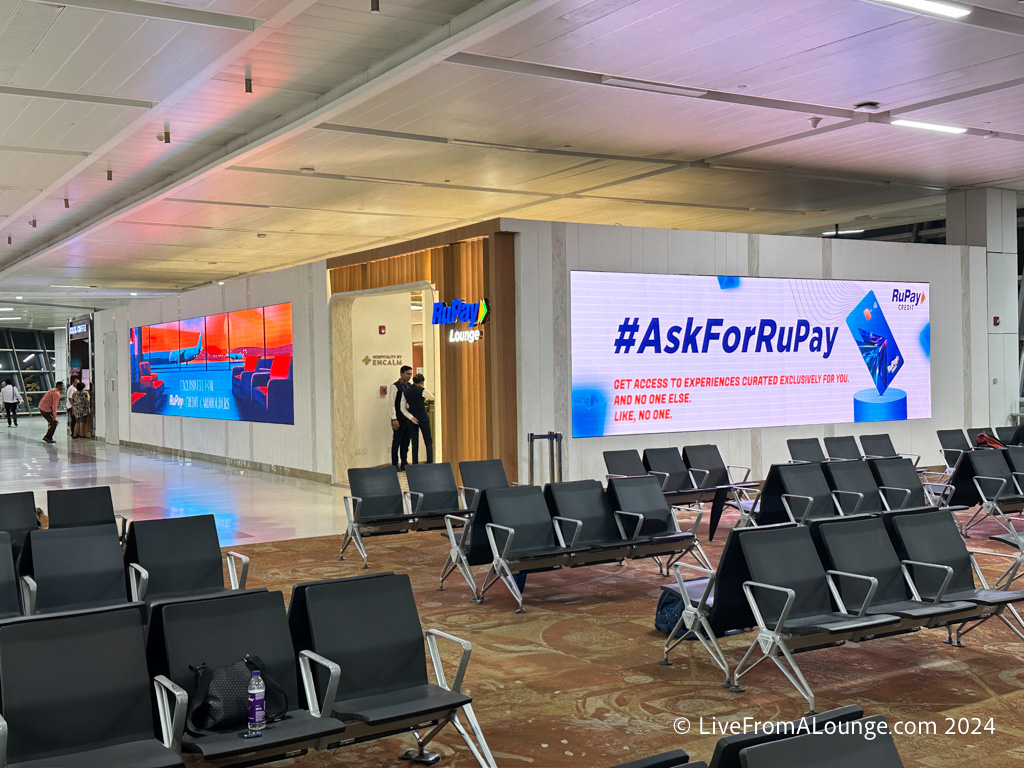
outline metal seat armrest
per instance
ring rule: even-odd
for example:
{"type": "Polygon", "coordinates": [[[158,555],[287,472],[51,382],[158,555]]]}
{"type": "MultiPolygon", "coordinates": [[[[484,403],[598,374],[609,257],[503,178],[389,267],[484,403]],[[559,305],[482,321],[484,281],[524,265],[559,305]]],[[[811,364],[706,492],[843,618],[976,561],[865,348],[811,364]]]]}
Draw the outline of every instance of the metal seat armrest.
{"type": "Polygon", "coordinates": [[[363,500],[359,497],[351,496],[344,496],[343,500],[348,521],[350,527],[355,527],[358,518],[361,505],[363,500]]]}
{"type": "Polygon", "coordinates": [[[445,525],[450,541],[453,546],[457,546],[461,549],[469,530],[471,518],[467,516],[465,517],[451,514],[445,515],[445,525]],[[456,536],[453,525],[455,522],[461,523],[462,527],[456,543],[456,536]]]}
{"type": "Polygon", "coordinates": [[[935,596],[932,600],[933,605],[939,603],[944,595],[952,578],[954,571],[952,567],[947,565],[910,560],[901,560],[901,567],[904,577],[910,587],[915,600],[921,601],[923,600],[910,572],[908,566],[938,569],[944,571],[946,575],[944,580],[940,588],[935,596]]]}
{"type": "Polygon", "coordinates": [[[492,523],[487,523],[485,527],[487,538],[494,558],[504,560],[507,552],[514,538],[515,532],[513,528],[492,523]],[[505,532],[506,536],[503,547],[500,552],[495,538],[495,530],[505,532]]]}
{"type": "Polygon", "coordinates": [[[997,557],[1005,559],[1009,559],[1013,561],[1009,567],[1000,575],[996,582],[997,589],[1008,589],[1020,568],[1024,555],[1015,556],[1003,553],[996,553],[971,550],[969,554],[973,568],[980,581],[985,589],[990,589],[989,585],[979,564],[976,556],[980,555],[997,557]]]}
{"type": "Polygon", "coordinates": [[[921,458],[919,454],[907,452],[899,452],[899,456],[904,458],[913,459],[914,467],[917,468],[921,458]]]}
{"type": "Polygon", "coordinates": [[[694,608],[702,613],[706,611],[708,603],[712,594],[717,575],[713,570],[703,568],[685,563],[678,562],[673,565],[672,569],[676,579],[677,584],[680,590],[680,596],[688,603],[693,604],[690,598],[681,574],[680,568],[686,568],[707,577],[708,581],[697,604],[694,608]]]}
{"type": "Polygon", "coordinates": [[[731,484],[744,483],[748,481],[752,470],[751,467],[744,465],[730,465],[732,464],[726,466],[727,471],[727,475],[731,484]],[[744,470],[743,478],[739,480],[735,480],[732,475],[732,470],[744,470]]]}
{"type": "Polygon", "coordinates": [[[144,567],[137,563],[129,563],[128,567],[128,571],[131,599],[134,602],[144,601],[148,587],[149,579],[149,573],[144,567]]]}
{"type": "Polygon", "coordinates": [[[247,577],[249,571],[250,561],[249,557],[235,551],[228,551],[225,557],[227,564],[231,589],[236,590],[246,589],[247,577]],[[237,567],[240,566],[240,575],[237,567]]]}
{"type": "Polygon", "coordinates": [[[649,470],[649,474],[660,479],[661,483],[661,489],[664,491],[670,476],[670,473],[651,470],[649,470]]]}
{"type": "Polygon", "coordinates": [[[182,750],[182,740],[185,728],[188,705],[188,696],[185,690],[164,675],[158,675],[153,678],[154,687],[163,742],[164,746],[180,754],[182,750]],[[170,698],[171,694],[174,698],[173,706],[170,698]]]}
{"type": "Polygon", "coordinates": [[[578,520],[555,515],[552,519],[556,535],[561,547],[565,548],[574,546],[583,526],[583,522],[578,520]],[[564,534],[561,528],[561,523],[571,523],[576,526],[569,544],[567,545],[564,538],[564,534]]]}
{"type": "Polygon", "coordinates": [[[804,524],[806,518],[813,506],[814,501],[813,497],[791,494],[783,494],[781,497],[783,505],[792,523],[804,524]],[[799,521],[794,516],[790,503],[790,499],[796,499],[806,502],[799,521]]]}
{"type": "MultiPolygon", "coordinates": [[[[699,526],[702,521],[704,512],[698,507],[696,510],[696,517],[693,524],[689,530],[696,537],[699,526]]],[[[689,510],[690,507],[683,505],[672,505],[671,508],[674,513],[677,510],[689,510]]],[[[678,520],[676,520],[676,526],[678,531],[678,520]]]]}
{"type": "Polygon", "coordinates": [[[868,581],[870,586],[856,617],[863,617],[873,601],[879,583],[876,577],[837,570],[826,570],[826,576],[830,590],[842,613],[850,614],[841,596],[835,581],[835,576],[868,581]]]}
{"type": "Polygon", "coordinates": [[[1024,479],[1024,473],[1020,472],[1011,472],[1011,476],[1014,482],[1015,488],[1017,495],[1024,495],[1024,490],[1022,490],[1022,479],[1024,479]]]}
{"type": "Polygon", "coordinates": [[[518,487],[522,484],[521,483],[517,481],[511,481],[508,483],[509,487],[518,487]]]}
{"type": "Polygon", "coordinates": [[[791,589],[753,581],[746,581],[743,585],[743,589],[759,627],[766,631],[781,632],[781,628],[785,622],[795,600],[795,591],[791,589]],[[774,629],[768,628],[753,593],[753,589],[764,589],[785,594],[787,598],[774,629]]]}
{"type": "Polygon", "coordinates": [[[465,486],[459,486],[459,493],[460,508],[463,510],[471,510],[475,511],[477,507],[481,492],[479,489],[465,486]],[[471,498],[467,501],[467,493],[472,492],[471,498]]]}
{"type": "Polygon", "coordinates": [[[860,492],[841,490],[833,490],[831,494],[833,502],[837,509],[840,515],[854,514],[858,511],[864,500],[864,494],[860,492]],[[843,507],[842,503],[839,497],[844,496],[852,496],[856,498],[853,510],[848,513],[843,507]]]}
{"type": "Polygon", "coordinates": [[[403,500],[406,514],[410,516],[415,516],[419,514],[425,497],[423,493],[412,491],[403,491],[403,500]],[[415,497],[415,505],[413,502],[413,497],[415,497]]]}
{"type": "Polygon", "coordinates": [[[26,616],[31,616],[35,614],[36,601],[38,592],[37,585],[33,578],[27,575],[22,575],[20,580],[23,614],[26,616]]]}
{"type": "Polygon", "coordinates": [[[947,467],[955,468],[964,455],[965,451],[958,449],[951,449],[941,448],[940,452],[947,467]]]}
{"type": "Polygon", "coordinates": [[[905,488],[900,488],[889,486],[879,486],[879,493],[887,511],[891,511],[893,508],[888,499],[887,493],[891,491],[903,493],[903,497],[899,504],[894,508],[898,510],[903,508],[911,495],[911,489],[905,488]]]}
{"type": "Polygon", "coordinates": [[[341,669],[340,665],[310,650],[304,650],[299,653],[298,658],[308,711],[315,717],[320,718],[328,717],[332,710],[332,706],[336,698],[341,675],[341,669]],[[322,702],[317,701],[316,689],[311,666],[312,661],[329,670],[330,676],[322,702]]]}
{"type": "Polygon", "coordinates": [[[628,512],[617,509],[614,513],[616,522],[621,536],[627,540],[635,540],[639,534],[645,518],[643,514],[632,512],[628,512]],[[636,525],[631,535],[627,536],[625,530],[621,516],[627,516],[636,518],[636,525]]]}
{"type": "Polygon", "coordinates": [[[123,548],[126,541],[128,526],[128,520],[126,516],[119,513],[115,513],[115,521],[118,531],[118,539],[123,548]]]}
{"type": "Polygon", "coordinates": [[[696,490],[704,489],[710,474],[708,470],[697,468],[689,468],[688,472],[690,476],[691,483],[696,490]],[[697,481],[696,475],[701,476],[699,484],[697,481]]]}
{"type": "Polygon", "coordinates": [[[984,502],[991,502],[997,500],[1001,495],[1008,481],[1004,478],[993,477],[989,476],[975,475],[973,478],[973,482],[981,497],[984,502]],[[998,483],[998,487],[995,493],[991,495],[987,494],[983,486],[987,483],[990,490],[994,483],[998,483]]]}
{"type": "Polygon", "coordinates": [[[606,482],[615,479],[621,479],[631,477],[623,474],[607,473],[605,477],[606,477],[606,482]]]}
{"type": "Polygon", "coordinates": [[[925,489],[940,506],[948,506],[949,501],[955,491],[955,487],[952,484],[940,482],[926,482],[922,484],[925,489]],[[937,488],[942,490],[936,495],[934,489],[937,488]]]}
{"type": "Polygon", "coordinates": [[[437,682],[440,687],[459,693],[462,686],[472,651],[472,644],[468,641],[437,629],[428,629],[425,634],[428,647],[437,682]],[[455,677],[449,685],[437,645],[437,638],[444,639],[460,646],[462,651],[455,677]]]}

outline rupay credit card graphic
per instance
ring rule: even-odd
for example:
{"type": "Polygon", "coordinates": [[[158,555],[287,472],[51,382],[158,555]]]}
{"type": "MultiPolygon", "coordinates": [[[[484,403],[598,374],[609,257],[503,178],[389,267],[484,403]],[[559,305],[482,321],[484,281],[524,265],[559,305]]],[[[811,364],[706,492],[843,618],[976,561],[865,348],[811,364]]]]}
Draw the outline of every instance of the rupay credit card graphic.
{"type": "Polygon", "coordinates": [[[903,365],[904,359],[873,291],[869,291],[865,296],[846,318],[848,326],[874,382],[879,395],[884,394],[890,383],[903,365]]]}

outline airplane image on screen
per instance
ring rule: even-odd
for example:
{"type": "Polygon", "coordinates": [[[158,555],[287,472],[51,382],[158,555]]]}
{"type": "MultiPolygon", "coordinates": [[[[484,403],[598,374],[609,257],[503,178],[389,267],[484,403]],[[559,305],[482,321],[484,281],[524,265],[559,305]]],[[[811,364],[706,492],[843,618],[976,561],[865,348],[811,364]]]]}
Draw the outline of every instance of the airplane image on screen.
{"type": "Polygon", "coordinates": [[[173,365],[192,361],[202,353],[203,334],[201,332],[195,346],[173,350],[153,352],[148,352],[143,354],[143,360],[153,365],[173,365]]]}

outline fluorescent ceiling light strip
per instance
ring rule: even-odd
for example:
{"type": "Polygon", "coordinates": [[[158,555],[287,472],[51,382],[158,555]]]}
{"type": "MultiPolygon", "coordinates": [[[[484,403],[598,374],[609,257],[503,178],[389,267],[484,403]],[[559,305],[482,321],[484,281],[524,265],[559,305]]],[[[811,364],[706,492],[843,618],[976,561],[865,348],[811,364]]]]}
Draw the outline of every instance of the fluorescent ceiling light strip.
{"type": "Polygon", "coordinates": [[[905,9],[953,19],[959,19],[965,17],[971,13],[972,9],[967,6],[935,0],[875,0],[876,2],[905,9]]]}
{"type": "Polygon", "coordinates": [[[705,90],[674,85],[612,76],[601,76],[601,83],[610,86],[663,94],[698,98],[706,96],[708,92],[705,90]]]}
{"type": "Polygon", "coordinates": [[[523,146],[502,144],[496,143],[448,138],[446,143],[454,145],[490,149],[535,153],[539,151],[537,148],[523,146]]]}
{"type": "Polygon", "coordinates": [[[48,327],[47,330],[65,330],[66,326],[55,326],[53,327],[48,327]]]}
{"type": "Polygon", "coordinates": [[[0,318],[0,322],[4,322],[19,321],[23,318],[19,317],[6,317],[4,318],[0,318]]]}
{"type": "Polygon", "coordinates": [[[210,11],[143,0],[34,0],[42,4],[75,7],[131,15],[248,32],[254,31],[264,24],[265,20],[210,11]]]}
{"type": "Polygon", "coordinates": [[[857,234],[862,233],[866,230],[862,229],[852,229],[850,230],[841,230],[837,231],[833,230],[824,232],[821,234],[824,236],[833,236],[838,235],[857,234]]]}
{"type": "Polygon", "coordinates": [[[14,311],[14,307],[0,307],[0,312],[5,312],[14,311]]]}
{"type": "Polygon", "coordinates": [[[405,186],[424,186],[422,182],[409,181],[394,179],[381,178],[349,175],[345,175],[338,178],[349,181],[384,184],[400,185],[405,186]]]}
{"type": "Polygon", "coordinates": [[[940,124],[901,118],[890,120],[890,125],[900,126],[949,134],[963,134],[967,132],[967,128],[963,127],[940,124]]]}

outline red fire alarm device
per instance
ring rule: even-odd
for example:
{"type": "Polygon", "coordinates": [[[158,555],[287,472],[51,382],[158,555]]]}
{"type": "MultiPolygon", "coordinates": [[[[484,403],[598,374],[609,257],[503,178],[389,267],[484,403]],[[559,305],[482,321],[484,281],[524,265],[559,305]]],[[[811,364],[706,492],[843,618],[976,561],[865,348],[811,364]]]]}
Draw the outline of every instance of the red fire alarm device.
{"type": "Polygon", "coordinates": [[[388,388],[387,385],[380,385],[379,390],[380,397],[386,397],[388,388]]]}
{"type": "Polygon", "coordinates": [[[384,325],[380,325],[379,328],[379,335],[383,335],[382,336],[386,334],[386,326],[384,325]]]}
{"type": "Polygon", "coordinates": [[[994,316],[993,319],[993,325],[995,326],[999,326],[1000,324],[1000,317],[998,316],[994,316]]]}

